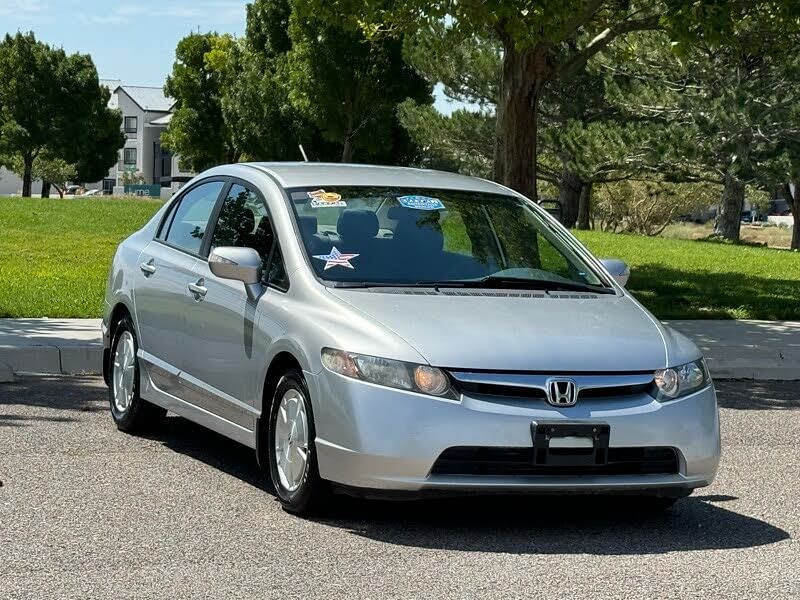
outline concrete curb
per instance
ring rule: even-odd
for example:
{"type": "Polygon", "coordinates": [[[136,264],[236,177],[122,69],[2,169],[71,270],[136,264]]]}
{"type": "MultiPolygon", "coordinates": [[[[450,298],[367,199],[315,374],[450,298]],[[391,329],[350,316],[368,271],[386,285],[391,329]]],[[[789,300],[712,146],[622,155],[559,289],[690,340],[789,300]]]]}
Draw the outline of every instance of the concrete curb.
{"type": "MultiPolygon", "coordinates": [[[[5,365],[14,373],[57,374],[98,374],[102,372],[102,346],[95,344],[89,345],[72,345],[60,347],[55,345],[27,346],[12,347],[8,346],[0,346],[0,365],[5,365]]],[[[0,373],[2,373],[2,366],[0,366],[0,373]]]]}
{"type": "Polygon", "coordinates": [[[5,363],[0,362],[0,383],[5,383],[14,382],[14,372],[10,366],[5,363]]]}
{"type": "MultiPolygon", "coordinates": [[[[788,380],[800,380],[800,322],[734,321],[672,321],[667,324],[692,339],[704,353],[712,376],[717,379],[788,380]]],[[[15,373],[61,374],[100,374],[102,370],[102,346],[100,338],[100,323],[98,319],[0,319],[0,381],[8,380],[15,373]]]]}

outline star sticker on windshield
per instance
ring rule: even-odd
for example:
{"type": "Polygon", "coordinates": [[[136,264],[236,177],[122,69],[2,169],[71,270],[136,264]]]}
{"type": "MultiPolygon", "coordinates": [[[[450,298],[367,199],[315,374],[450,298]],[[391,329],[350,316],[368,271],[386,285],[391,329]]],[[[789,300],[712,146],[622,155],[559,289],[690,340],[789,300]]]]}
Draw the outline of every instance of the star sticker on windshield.
{"type": "Polygon", "coordinates": [[[347,268],[354,269],[354,266],[349,262],[352,259],[361,255],[358,254],[342,254],[334,245],[328,255],[314,255],[313,257],[317,259],[326,261],[324,270],[337,266],[341,266],[347,268]]]}

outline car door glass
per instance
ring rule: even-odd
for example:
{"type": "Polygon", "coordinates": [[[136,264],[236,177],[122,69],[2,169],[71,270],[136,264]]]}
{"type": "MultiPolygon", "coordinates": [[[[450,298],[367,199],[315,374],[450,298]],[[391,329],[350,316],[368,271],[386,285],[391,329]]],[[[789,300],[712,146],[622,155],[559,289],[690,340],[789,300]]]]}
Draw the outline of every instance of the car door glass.
{"type": "Polygon", "coordinates": [[[226,197],[216,225],[214,229],[211,245],[212,249],[222,246],[247,247],[255,249],[263,258],[267,258],[274,238],[264,203],[260,195],[256,192],[238,184],[233,184],[226,197]]]}
{"type": "Polygon", "coordinates": [[[196,186],[184,195],[180,201],[165,237],[165,241],[175,246],[193,253],[199,254],[209,219],[224,184],[222,181],[214,181],[196,186]]]}
{"type": "Polygon", "coordinates": [[[266,284],[272,284],[282,289],[289,288],[279,247],[276,243],[274,231],[262,197],[255,191],[238,184],[233,184],[226,197],[213,233],[211,245],[212,249],[222,246],[247,247],[255,249],[262,258],[263,268],[262,282],[266,284]]]}
{"type": "Polygon", "coordinates": [[[176,209],[180,202],[180,200],[176,200],[169,208],[166,214],[163,219],[157,234],[156,238],[162,241],[166,239],[166,236],[175,213],[176,209]]]}

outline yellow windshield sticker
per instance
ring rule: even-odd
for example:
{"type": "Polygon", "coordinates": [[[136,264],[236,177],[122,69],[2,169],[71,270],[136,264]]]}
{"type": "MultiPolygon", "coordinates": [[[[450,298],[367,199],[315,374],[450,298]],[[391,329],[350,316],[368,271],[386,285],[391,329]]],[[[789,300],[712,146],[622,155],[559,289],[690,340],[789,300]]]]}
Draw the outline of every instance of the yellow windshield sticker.
{"type": "Polygon", "coordinates": [[[327,192],[323,189],[319,189],[307,193],[311,201],[310,205],[314,208],[329,207],[345,207],[347,206],[346,202],[342,200],[340,194],[333,192],[327,192]]]}

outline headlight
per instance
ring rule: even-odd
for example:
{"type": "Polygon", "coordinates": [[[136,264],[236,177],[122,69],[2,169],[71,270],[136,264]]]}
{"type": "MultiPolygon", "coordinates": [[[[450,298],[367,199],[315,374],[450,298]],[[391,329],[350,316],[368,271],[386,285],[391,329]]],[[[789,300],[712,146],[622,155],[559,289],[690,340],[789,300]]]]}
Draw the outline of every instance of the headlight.
{"type": "Polygon", "coordinates": [[[331,371],[345,376],[379,385],[411,391],[439,397],[457,398],[451,387],[447,375],[440,369],[426,365],[421,365],[395,360],[347,352],[330,348],[324,348],[321,353],[323,365],[331,371]]]}
{"type": "Polygon", "coordinates": [[[654,386],[653,395],[660,401],[672,400],[694,392],[708,384],[710,379],[704,360],[699,360],[675,367],[657,370],[654,375],[654,386]]]}

